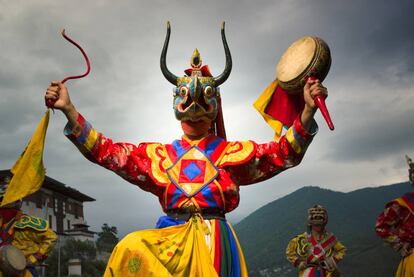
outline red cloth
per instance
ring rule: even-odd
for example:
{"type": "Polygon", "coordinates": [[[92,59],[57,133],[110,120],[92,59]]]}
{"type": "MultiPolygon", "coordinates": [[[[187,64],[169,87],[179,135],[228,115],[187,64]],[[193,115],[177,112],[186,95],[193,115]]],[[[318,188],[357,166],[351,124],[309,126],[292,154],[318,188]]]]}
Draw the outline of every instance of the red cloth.
{"type": "Polygon", "coordinates": [[[3,208],[5,209],[0,209],[0,216],[2,220],[3,224],[5,222],[8,222],[16,216],[19,211],[18,209],[10,208],[3,208]]]}
{"type": "Polygon", "coordinates": [[[393,201],[388,203],[385,209],[379,216],[376,223],[376,234],[391,244],[393,244],[404,242],[414,243],[414,215],[410,212],[408,208],[401,206],[397,201],[393,201]]]}
{"type": "Polygon", "coordinates": [[[7,208],[5,209],[0,209],[1,226],[0,227],[0,246],[8,245],[10,243],[9,239],[13,236],[14,232],[13,228],[12,227],[13,223],[11,221],[18,216],[20,210],[7,208]]]}
{"type": "Polygon", "coordinates": [[[265,113],[271,116],[275,119],[281,122],[285,126],[290,127],[303,109],[305,103],[302,94],[290,94],[278,85],[277,85],[271,99],[265,109],[265,113]]]}
{"type": "Polygon", "coordinates": [[[218,100],[218,112],[216,117],[212,124],[213,125],[211,129],[213,130],[213,135],[215,135],[224,139],[225,140],[227,139],[226,134],[224,122],[222,107],[221,98],[219,95],[218,100]]]}
{"type": "MultiPolygon", "coordinates": [[[[203,77],[212,77],[212,75],[209,69],[208,65],[206,65],[202,66],[199,70],[201,71],[203,77]]],[[[194,71],[194,68],[190,68],[183,71],[185,72],[187,76],[191,76],[193,71],[194,71]]]]}

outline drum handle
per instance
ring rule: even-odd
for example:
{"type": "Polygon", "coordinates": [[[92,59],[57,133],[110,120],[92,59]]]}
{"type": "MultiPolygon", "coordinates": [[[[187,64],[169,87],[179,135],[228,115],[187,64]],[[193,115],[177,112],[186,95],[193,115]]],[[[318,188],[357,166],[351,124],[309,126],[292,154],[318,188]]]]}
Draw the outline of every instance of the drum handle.
{"type": "MultiPolygon", "coordinates": [[[[334,125],[332,121],[328,110],[326,106],[324,97],[320,95],[318,95],[314,97],[314,101],[316,105],[320,110],[330,130],[334,131],[334,125]]],[[[310,80],[316,80],[316,78],[314,77],[309,77],[310,80]]]]}

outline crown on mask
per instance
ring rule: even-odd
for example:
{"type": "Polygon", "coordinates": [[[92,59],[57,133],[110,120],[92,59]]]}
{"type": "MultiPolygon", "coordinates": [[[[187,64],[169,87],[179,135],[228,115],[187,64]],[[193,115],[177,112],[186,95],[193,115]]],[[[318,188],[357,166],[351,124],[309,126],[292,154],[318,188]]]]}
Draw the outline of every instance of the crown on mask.
{"type": "Polygon", "coordinates": [[[212,75],[209,69],[208,65],[206,65],[202,66],[202,61],[201,56],[197,48],[193,51],[190,61],[191,68],[184,70],[185,74],[189,77],[195,77],[193,76],[202,77],[212,77],[212,75]]]}

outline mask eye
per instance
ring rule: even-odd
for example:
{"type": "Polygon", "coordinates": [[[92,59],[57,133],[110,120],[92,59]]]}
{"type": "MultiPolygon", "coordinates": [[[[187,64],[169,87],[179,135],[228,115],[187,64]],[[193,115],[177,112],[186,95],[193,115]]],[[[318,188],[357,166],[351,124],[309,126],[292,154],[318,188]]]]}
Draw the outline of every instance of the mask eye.
{"type": "Polygon", "coordinates": [[[212,97],[213,96],[215,91],[213,89],[211,86],[207,86],[206,88],[205,86],[204,92],[205,96],[210,97],[212,97]]]}
{"type": "Polygon", "coordinates": [[[179,95],[180,97],[184,97],[187,96],[188,92],[188,88],[184,86],[180,88],[179,91],[179,95]]]}

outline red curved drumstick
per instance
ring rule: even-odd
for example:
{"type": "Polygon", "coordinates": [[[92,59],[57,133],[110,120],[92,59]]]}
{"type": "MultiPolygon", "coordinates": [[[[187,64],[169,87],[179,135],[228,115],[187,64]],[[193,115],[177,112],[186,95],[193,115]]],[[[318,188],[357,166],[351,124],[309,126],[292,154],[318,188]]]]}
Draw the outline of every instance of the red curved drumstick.
{"type": "MultiPolygon", "coordinates": [[[[78,48],[81,52],[86,62],[87,68],[86,72],[83,74],[79,75],[69,76],[63,79],[61,82],[63,84],[68,80],[82,78],[86,76],[90,73],[90,62],[85,52],[80,45],[79,45],[65,34],[65,29],[63,29],[61,33],[62,36],[67,40],[78,48]]],[[[54,104],[56,101],[57,100],[48,99],[46,102],[46,106],[53,109],[54,104]]]]}
{"type": "MultiPolygon", "coordinates": [[[[320,110],[330,130],[334,130],[334,126],[332,120],[331,120],[329,112],[326,106],[324,97],[322,95],[318,95],[314,97],[314,101],[316,105],[320,110]]],[[[316,80],[316,78],[314,77],[309,77],[310,80],[316,80]]]]}

